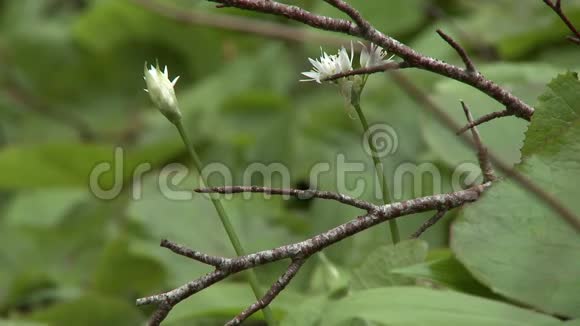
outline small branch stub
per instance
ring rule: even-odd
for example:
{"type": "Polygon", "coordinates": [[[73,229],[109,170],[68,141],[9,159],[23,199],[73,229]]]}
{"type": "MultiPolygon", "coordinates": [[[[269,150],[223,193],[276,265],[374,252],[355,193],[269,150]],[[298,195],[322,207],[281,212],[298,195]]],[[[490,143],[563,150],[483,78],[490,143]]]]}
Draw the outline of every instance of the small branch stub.
{"type": "Polygon", "coordinates": [[[475,66],[465,50],[462,46],[451,37],[445,33],[441,29],[437,29],[436,31],[440,37],[448,43],[458,54],[461,58],[465,65],[467,72],[473,74],[477,73],[475,66]]]}

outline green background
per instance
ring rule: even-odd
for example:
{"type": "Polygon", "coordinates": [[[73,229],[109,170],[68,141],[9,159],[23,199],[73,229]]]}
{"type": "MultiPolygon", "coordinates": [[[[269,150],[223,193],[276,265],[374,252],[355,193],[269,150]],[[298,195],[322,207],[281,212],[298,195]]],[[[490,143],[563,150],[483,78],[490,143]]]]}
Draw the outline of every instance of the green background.
{"type": "MultiPolygon", "coordinates": [[[[209,271],[209,267],[169,253],[157,245],[163,237],[214,255],[235,255],[215,212],[205,197],[190,192],[198,183],[193,169],[172,190],[192,199],[169,198],[158,183],[165,167],[175,162],[190,167],[186,153],[175,129],[150,103],[142,77],[144,61],[168,66],[170,77],[180,76],[176,89],[185,127],[205,162],[222,164],[231,172],[233,184],[241,184],[250,164],[282,164],[290,174],[290,185],[278,178],[250,180],[255,185],[298,187],[308,185],[311,167],[324,162],[331,170],[320,175],[316,188],[331,190],[353,189],[362,181],[365,186],[360,198],[378,203],[371,161],[363,150],[360,126],[333,85],[300,82],[302,72],[310,69],[307,57],[317,58],[321,48],[330,53],[353,40],[348,37],[317,31],[282,18],[215,6],[203,1],[159,1],[176,12],[206,17],[201,23],[179,21],[128,0],[0,0],[0,325],[141,325],[154,307],[135,307],[134,299],[174,288],[209,271]],[[245,23],[272,22],[304,33],[301,41],[271,38],[204,24],[243,18],[245,23]],[[91,171],[102,162],[118,169],[98,179],[103,190],[119,185],[119,194],[110,200],[97,199],[89,186],[91,171]],[[365,165],[364,171],[344,173],[336,158],[365,165]],[[133,173],[146,162],[151,169],[135,181],[133,173]],[[115,149],[122,149],[123,162],[115,158],[115,149]]],[[[580,305],[565,293],[557,292],[558,302],[544,299],[542,288],[526,293],[528,282],[519,283],[521,270],[494,269],[481,253],[480,235],[491,242],[505,219],[481,233],[476,219],[488,215],[497,205],[487,199],[466,212],[453,228],[453,256],[448,249],[450,224],[457,214],[454,210],[417,240],[390,247],[387,226],[381,225],[329,247],[325,259],[312,257],[289,287],[271,305],[278,319],[289,325],[308,325],[322,319],[329,326],[354,320],[367,324],[412,325],[439,319],[441,324],[504,325],[553,324],[557,319],[505,303],[517,302],[566,317],[579,317],[580,305]],[[366,304],[383,300],[390,308],[381,316],[381,308],[366,304]],[[444,286],[452,291],[434,291],[444,286]]],[[[450,63],[462,65],[455,52],[434,33],[440,27],[464,45],[483,74],[535,107],[540,101],[553,111],[546,86],[556,75],[580,68],[580,49],[564,38],[570,33],[543,1],[397,0],[351,1],[378,29],[424,53],[450,63]]],[[[459,170],[478,171],[475,154],[410,98],[388,74],[371,75],[360,102],[370,122],[387,124],[396,131],[397,150],[383,158],[390,188],[397,201],[457,189],[459,170]],[[437,172],[432,177],[421,175],[425,170],[437,172]]],[[[359,210],[328,201],[238,196],[224,202],[247,251],[262,250],[305,239],[359,215],[359,210]]],[[[509,116],[480,127],[486,145],[509,163],[520,163],[523,154],[532,161],[518,167],[536,176],[545,176],[550,160],[563,160],[558,180],[580,181],[572,158],[555,146],[537,154],[537,138],[526,144],[526,137],[546,137],[542,124],[527,136],[528,123],[509,116]]],[[[234,276],[178,304],[165,323],[169,325],[220,325],[253,302],[253,295],[241,276],[234,276]]],[[[475,89],[427,72],[409,70],[401,71],[458,122],[466,122],[458,100],[465,100],[476,117],[503,107],[475,89]]],[[[528,232],[504,235],[489,255],[516,246],[520,259],[539,259],[539,265],[558,264],[543,251],[538,258],[529,258],[528,232]]],[[[553,96],[564,102],[579,89],[571,74],[552,85],[553,96]]],[[[282,262],[255,269],[266,289],[287,266],[282,262]]],[[[321,14],[344,17],[321,0],[286,1],[321,14]]],[[[404,238],[409,236],[431,213],[402,217],[399,222],[404,238]]],[[[580,0],[562,1],[571,20],[580,26],[580,0]]],[[[533,201],[504,184],[495,196],[533,201]]],[[[563,279],[572,284],[580,268],[570,263],[563,279]]],[[[567,133],[564,144],[576,144],[578,130],[567,133]]],[[[577,116],[561,113],[556,118],[577,122],[577,116]]],[[[262,315],[257,313],[250,323],[261,324],[262,315]]],[[[211,185],[224,184],[221,178],[211,178],[211,185]]],[[[541,239],[563,238],[549,233],[541,239]]],[[[549,273],[535,282],[556,277],[549,273]]],[[[544,113],[545,120],[557,119],[544,113]]]]}

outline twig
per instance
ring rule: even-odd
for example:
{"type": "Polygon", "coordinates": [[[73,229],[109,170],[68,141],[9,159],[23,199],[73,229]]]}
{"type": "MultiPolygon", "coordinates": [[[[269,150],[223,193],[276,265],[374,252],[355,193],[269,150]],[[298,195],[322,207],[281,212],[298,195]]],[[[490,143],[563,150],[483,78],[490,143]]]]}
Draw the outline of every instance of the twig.
{"type": "MultiPolygon", "coordinates": [[[[234,258],[222,258],[224,262],[219,268],[199,278],[170,291],[136,300],[137,305],[157,304],[161,305],[150,320],[150,325],[158,325],[165,317],[171,308],[186,298],[232,275],[251,268],[285,259],[299,260],[307,258],[316,252],[320,251],[333,244],[383,222],[400,217],[431,210],[448,210],[478,199],[483,191],[491,185],[491,182],[460,191],[423,197],[376,207],[372,212],[358,217],[348,222],[300,242],[282,246],[276,248],[234,258]]],[[[163,243],[168,247],[181,248],[181,246],[164,239],[163,243]]],[[[213,266],[207,262],[200,260],[200,262],[213,266]]],[[[284,275],[292,275],[291,272],[284,275]]],[[[366,206],[374,205],[370,203],[366,206]]]]}
{"type": "Polygon", "coordinates": [[[247,193],[261,193],[273,195],[283,195],[297,197],[300,199],[307,199],[316,198],[334,200],[344,204],[362,209],[370,212],[377,209],[378,206],[365,201],[354,198],[343,194],[326,191],[322,191],[310,189],[306,190],[294,189],[285,189],[251,186],[225,186],[223,187],[215,187],[194,189],[194,191],[200,193],[217,193],[224,194],[247,193]]]}
{"type": "Polygon", "coordinates": [[[372,27],[370,23],[365,19],[362,16],[355,8],[351,6],[347,3],[341,0],[325,0],[325,1],[341,11],[347,14],[351,18],[352,18],[357,25],[361,30],[364,33],[371,31],[372,27]]]}
{"type": "Polygon", "coordinates": [[[490,121],[497,118],[509,116],[513,115],[513,113],[507,110],[502,110],[504,111],[498,111],[487,114],[475,120],[470,122],[457,131],[456,134],[459,135],[472,128],[479,125],[490,121]]]}
{"type": "Polygon", "coordinates": [[[210,256],[200,252],[192,250],[178,244],[169,241],[164,238],[161,242],[160,246],[168,249],[175,253],[185,257],[187,257],[205,264],[213,266],[217,268],[222,268],[230,263],[230,260],[222,257],[210,256]]]}
{"type": "MultiPolygon", "coordinates": [[[[502,160],[492,152],[488,152],[489,159],[497,169],[520,184],[523,188],[544,202],[567,223],[576,230],[580,232],[580,219],[569,209],[565,206],[555,197],[543,189],[528,178],[513,168],[502,160]]],[[[394,72],[390,75],[396,82],[411,98],[434,114],[437,119],[445,126],[451,130],[455,130],[459,129],[459,125],[421,90],[405,77],[398,72],[394,72]]],[[[466,145],[472,148],[478,148],[471,138],[462,136],[458,138],[463,141],[466,145]]]]}
{"type": "Polygon", "coordinates": [[[534,109],[515,96],[480,74],[472,74],[461,68],[421,54],[409,47],[371,27],[370,31],[366,31],[350,21],[317,15],[298,7],[284,4],[271,0],[207,0],[213,2],[225,4],[231,7],[283,16],[319,29],[338,32],[362,38],[374,43],[395,54],[416,68],[433,72],[459,81],[478,89],[502,104],[520,118],[530,120],[534,109]]]}
{"type": "Polygon", "coordinates": [[[577,44],[580,44],[580,33],[576,27],[572,23],[567,16],[563,11],[561,5],[561,0],[556,0],[555,3],[550,0],[543,0],[543,2],[555,12],[566,25],[569,29],[574,35],[568,37],[569,40],[577,44]]]}
{"type": "Polygon", "coordinates": [[[253,304],[239,314],[229,322],[224,325],[228,326],[233,326],[241,324],[242,322],[254,313],[268,305],[281,293],[298,272],[304,263],[306,259],[294,259],[283,275],[275,282],[264,296],[264,297],[253,304]]]}
{"type": "Polygon", "coordinates": [[[419,238],[421,235],[423,233],[429,228],[435,224],[444,216],[447,211],[447,210],[442,209],[444,210],[438,210],[437,213],[423,223],[410,237],[412,239],[419,238]]]}
{"type": "Polygon", "coordinates": [[[572,36],[567,36],[567,39],[572,42],[576,44],[580,45],[580,37],[572,36]]]}
{"type": "MultiPolygon", "coordinates": [[[[474,126],[471,130],[473,140],[477,149],[477,155],[480,166],[483,176],[483,181],[485,182],[494,181],[496,178],[491,164],[489,159],[488,152],[487,148],[482,143],[478,129],[474,126]]],[[[461,104],[469,124],[473,122],[473,118],[469,109],[467,105],[461,100],[461,104]]]]}
{"type": "Polygon", "coordinates": [[[458,54],[460,56],[466,67],[467,72],[474,74],[477,73],[475,66],[465,50],[464,51],[463,47],[452,38],[448,35],[444,33],[441,29],[437,29],[436,31],[440,37],[448,43],[458,54]]]}

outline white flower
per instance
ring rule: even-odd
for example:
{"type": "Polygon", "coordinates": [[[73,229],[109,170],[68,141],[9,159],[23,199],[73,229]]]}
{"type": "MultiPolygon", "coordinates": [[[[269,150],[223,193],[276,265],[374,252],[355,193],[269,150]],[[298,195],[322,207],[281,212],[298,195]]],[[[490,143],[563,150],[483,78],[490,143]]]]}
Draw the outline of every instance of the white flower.
{"type": "Polygon", "coordinates": [[[178,105],[174,90],[174,86],[179,78],[179,76],[171,81],[169,80],[168,71],[166,65],[163,73],[158,67],[151,65],[149,69],[145,66],[144,77],[148,88],[144,90],[149,93],[151,99],[155,105],[171,122],[175,122],[182,118],[178,105]]]}
{"type": "Polygon", "coordinates": [[[371,43],[369,47],[361,43],[363,46],[360,56],[360,62],[361,68],[367,68],[385,64],[392,61],[393,55],[386,60],[387,52],[380,47],[372,43],[371,43]]]}
{"type": "Polygon", "coordinates": [[[319,59],[315,60],[311,58],[308,59],[314,68],[310,71],[301,73],[310,79],[302,79],[301,81],[315,81],[319,83],[332,76],[339,73],[350,71],[352,70],[353,51],[351,45],[351,55],[349,55],[343,46],[336,55],[329,55],[321,50],[321,56],[319,59]]]}

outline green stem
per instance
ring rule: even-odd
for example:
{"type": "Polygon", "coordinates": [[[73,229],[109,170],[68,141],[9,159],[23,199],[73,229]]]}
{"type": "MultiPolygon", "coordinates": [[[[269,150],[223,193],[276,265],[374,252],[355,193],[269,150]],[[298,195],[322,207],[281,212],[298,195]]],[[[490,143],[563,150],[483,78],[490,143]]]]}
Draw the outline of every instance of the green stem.
{"type": "MultiPolygon", "coordinates": [[[[384,174],[383,167],[379,157],[376,156],[377,151],[371,137],[367,137],[367,141],[371,152],[371,156],[373,160],[375,171],[381,188],[383,203],[388,204],[391,202],[388,188],[384,174]]],[[[358,117],[361,122],[363,129],[363,134],[366,135],[369,129],[369,125],[357,99],[357,100],[352,101],[352,105],[355,107],[358,117]]],[[[395,219],[389,221],[389,225],[392,241],[395,244],[400,241],[400,235],[397,223],[395,219]]]]}
{"type": "MultiPolygon", "coordinates": [[[[236,253],[239,257],[245,255],[245,251],[235,231],[223,206],[220,200],[216,198],[210,198],[218,214],[223,226],[236,253]]],[[[195,168],[200,176],[200,187],[204,188],[208,182],[201,177],[202,173],[203,164],[201,161],[188,137],[180,120],[179,120],[174,123],[184,143],[193,162],[195,168]]],[[[252,269],[247,272],[249,282],[252,289],[257,300],[262,299],[263,293],[259,287],[257,278],[255,273],[252,269]]],[[[264,307],[262,310],[268,325],[272,326],[276,325],[272,312],[269,307],[264,307]]]]}

